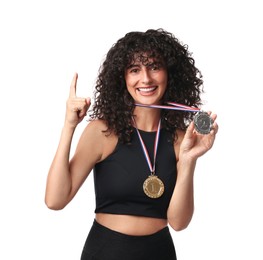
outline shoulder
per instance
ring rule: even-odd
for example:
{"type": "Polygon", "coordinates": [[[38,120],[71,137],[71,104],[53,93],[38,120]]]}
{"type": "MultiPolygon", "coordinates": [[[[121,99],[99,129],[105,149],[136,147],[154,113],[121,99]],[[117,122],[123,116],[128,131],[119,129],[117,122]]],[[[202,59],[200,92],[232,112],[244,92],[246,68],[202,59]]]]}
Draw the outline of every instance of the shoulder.
{"type": "Polygon", "coordinates": [[[177,138],[175,140],[174,144],[174,148],[176,156],[177,162],[179,159],[179,152],[182,141],[185,135],[185,131],[181,130],[176,130],[176,134],[177,138]]]}
{"type": "Polygon", "coordinates": [[[181,143],[184,137],[185,133],[185,131],[177,129],[179,130],[176,131],[177,137],[176,142],[181,143]]]}
{"type": "Polygon", "coordinates": [[[93,121],[89,121],[85,129],[84,128],[84,133],[87,132],[87,133],[100,134],[107,130],[107,126],[105,122],[102,120],[91,120],[93,121]]]}
{"type": "Polygon", "coordinates": [[[100,161],[107,157],[109,154],[113,152],[116,146],[118,139],[116,135],[107,131],[107,127],[106,123],[102,120],[93,120],[88,123],[88,124],[84,130],[81,137],[81,141],[87,149],[92,149],[93,152],[98,154],[99,160],[97,161],[100,161]]]}

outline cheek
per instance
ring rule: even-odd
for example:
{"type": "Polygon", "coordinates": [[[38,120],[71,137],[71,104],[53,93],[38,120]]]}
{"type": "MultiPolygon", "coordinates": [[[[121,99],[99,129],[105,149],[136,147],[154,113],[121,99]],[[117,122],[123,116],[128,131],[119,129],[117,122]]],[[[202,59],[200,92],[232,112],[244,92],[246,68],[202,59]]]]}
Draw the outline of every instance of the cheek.
{"type": "Polygon", "coordinates": [[[167,85],[168,77],[168,76],[167,72],[162,70],[163,71],[161,71],[158,73],[154,74],[154,78],[155,82],[156,82],[162,85],[167,85]]]}
{"type": "Polygon", "coordinates": [[[126,87],[129,93],[131,94],[135,92],[135,89],[137,85],[138,81],[139,80],[135,77],[131,77],[127,76],[126,78],[125,76],[126,83],[126,87]]]}
{"type": "Polygon", "coordinates": [[[129,94],[133,97],[135,92],[135,90],[132,86],[128,85],[126,85],[127,90],[129,94]]]}
{"type": "Polygon", "coordinates": [[[168,81],[168,76],[166,72],[163,74],[163,82],[166,86],[168,81]]]}
{"type": "Polygon", "coordinates": [[[165,87],[165,91],[167,89],[168,81],[168,75],[166,74],[164,78],[164,82],[163,83],[165,87]]]}
{"type": "Polygon", "coordinates": [[[135,83],[135,82],[134,78],[130,77],[131,76],[126,76],[125,78],[126,84],[127,86],[132,87],[135,83]]]}

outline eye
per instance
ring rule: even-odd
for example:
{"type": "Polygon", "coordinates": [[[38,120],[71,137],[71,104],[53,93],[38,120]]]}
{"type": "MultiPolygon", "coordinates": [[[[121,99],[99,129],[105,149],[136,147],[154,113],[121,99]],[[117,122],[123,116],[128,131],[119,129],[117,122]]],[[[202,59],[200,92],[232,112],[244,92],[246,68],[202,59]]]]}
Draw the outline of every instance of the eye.
{"type": "Polygon", "coordinates": [[[137,73],[139,70],[136,68],[132,69],[131,68],[130,73],[137,73]]]}
{"type": "Polygon", "coordinates": [[[161,66],[160,68],[160,65],[156,64],[152,64],[149,66],[151,70],[156,71],[156,70],[160,70],[161,66]]]}
{"type": "Polygon", "coordinates": [[[134,66],[128,69],[129,74],[130,73],[133,73],[134,74],[139,72],[140,70],[141,69],[137,66],[134,66]]]}

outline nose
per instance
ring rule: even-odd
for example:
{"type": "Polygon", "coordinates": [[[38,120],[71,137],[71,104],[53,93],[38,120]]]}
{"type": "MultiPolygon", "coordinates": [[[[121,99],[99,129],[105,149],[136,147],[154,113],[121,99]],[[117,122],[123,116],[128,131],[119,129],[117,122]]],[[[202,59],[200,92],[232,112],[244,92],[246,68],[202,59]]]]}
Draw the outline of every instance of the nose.
{"type": "Polygon", "coordinates": [[[145,67],[142,71],[142,83],[146,85],[149,85],[153,82],[152,81],[151,75],[148,69],[146,68],[145,67]]]}

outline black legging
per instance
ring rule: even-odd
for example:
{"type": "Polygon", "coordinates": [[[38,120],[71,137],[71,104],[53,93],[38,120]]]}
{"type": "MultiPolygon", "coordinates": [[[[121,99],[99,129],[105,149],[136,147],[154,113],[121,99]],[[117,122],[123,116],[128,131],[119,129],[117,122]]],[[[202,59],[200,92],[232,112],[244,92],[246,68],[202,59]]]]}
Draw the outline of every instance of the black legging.
{"type": "Polygon", "coordinates": [[[166,227],[160,231],[154,234],[150,235],[140,236],[136,236],[126,235],[109,229],[105,227],[94,221],[93,225],[86,240],[81,257],[81,260],[177,260],[174,246],[172,238],[168,227],[166,227]]]}

